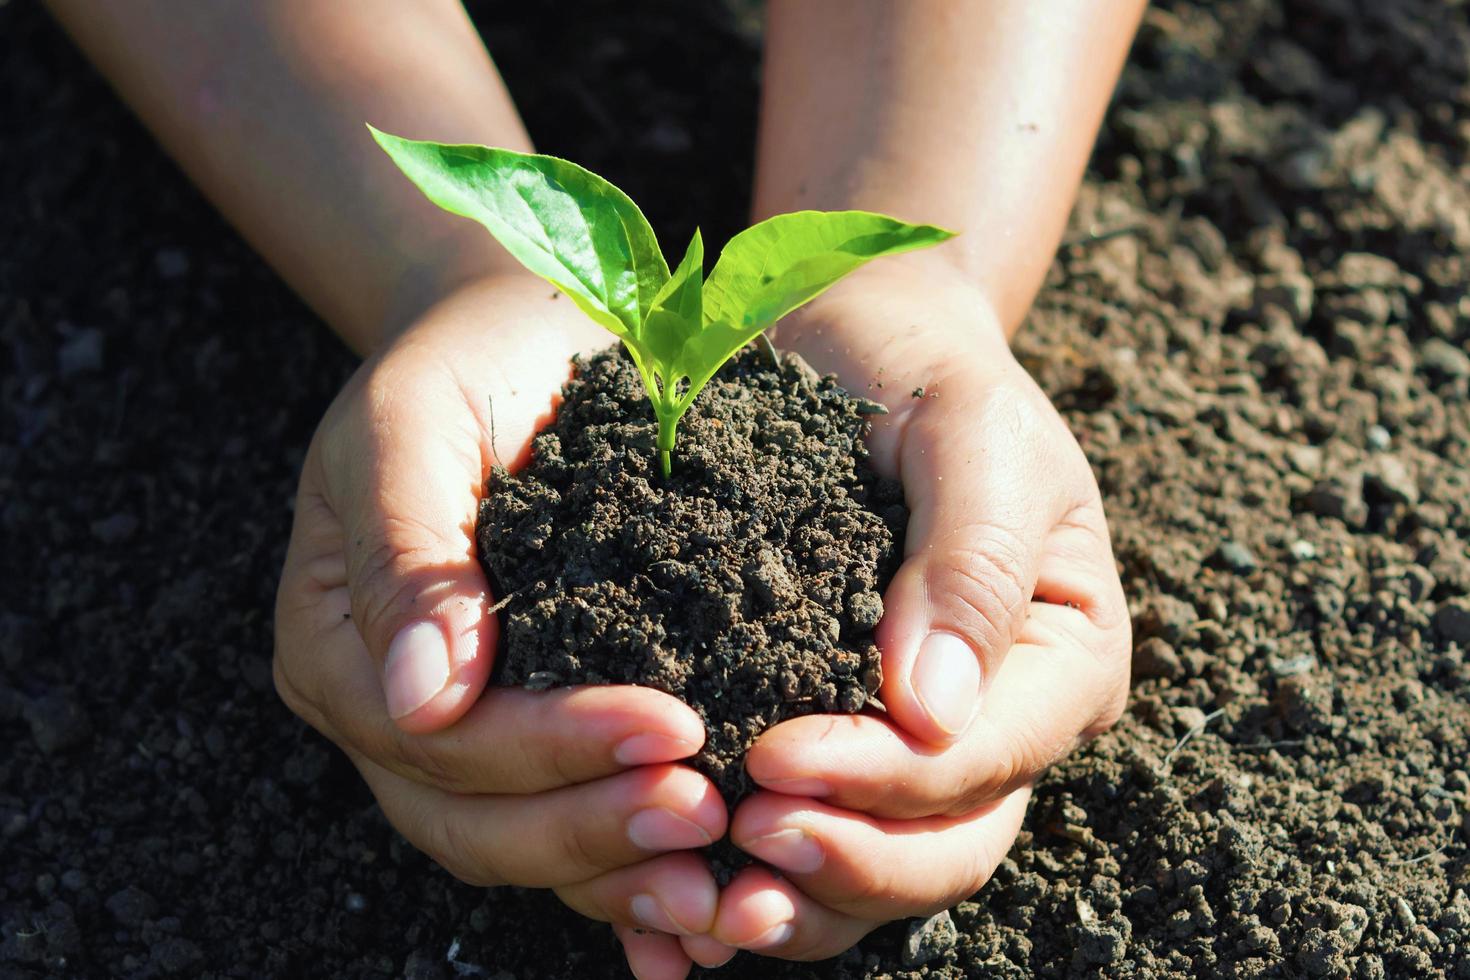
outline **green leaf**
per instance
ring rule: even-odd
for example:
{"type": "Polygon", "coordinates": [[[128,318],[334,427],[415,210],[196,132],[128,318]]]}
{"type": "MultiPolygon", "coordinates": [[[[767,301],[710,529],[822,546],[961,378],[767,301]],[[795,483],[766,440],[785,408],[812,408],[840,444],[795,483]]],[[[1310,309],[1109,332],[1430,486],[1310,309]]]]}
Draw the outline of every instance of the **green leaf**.
{"type": "Polygon", "coordinates": [[[683,259],[655,298],[637,338],[662,381],[663,389],[670,402],[682,375],[674,374],[687,341],[702,330],[703,243],[697,228],[683,259]]]}
{"type": "Polygon", "coordinates": [[[932,246],[953,237],[954,233],[934,226],[909,224],[887,216],[861,211],[826,212],[804,211],[774,216],[738,234],[725,247],[703,288],[703,330],[688,340],[679,360],[679,369],[691,378],[685,397],[690,400],[728,358],[781,317],[819,295],[849,273],[874,258],[932,246]]]}
{"type": "Polygon", "coordinates": [[[479,222],[522,264],[566,293],[586,314],[621,338],[636,334],[669,272],[651,227],[631,199],[607,181],[574,164],[559,158],[475,145],[454,145],[408,140],[369,127],[375,140],[427,197],[444,209],[479,222]]]}
{"type": "Polygon", "coordinates": [[[453,145],[403,139],[368,126],[375,140],[427,197],[446,210],[478,221],[522,264],[566,293],[587,315],[621,339],[642,375],[659,427],[657,445],[664,474],[668,475],[678,421],[724,362],[782,316],[815,297],[870,259],[938,244],[954,233],[867,212],[800,212],[773,217],[735,236],[726,246],[708,279],[703,281],[703,243],[698,229],[672,277],[647,220],[626,194],[593,173],[559,158],[475,145],[453,145]]]}

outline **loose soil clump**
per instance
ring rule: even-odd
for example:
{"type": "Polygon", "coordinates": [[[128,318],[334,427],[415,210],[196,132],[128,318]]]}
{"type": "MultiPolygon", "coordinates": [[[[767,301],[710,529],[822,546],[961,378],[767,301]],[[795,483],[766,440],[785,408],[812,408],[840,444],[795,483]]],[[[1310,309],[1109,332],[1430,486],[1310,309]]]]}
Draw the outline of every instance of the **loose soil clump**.
{"type": "Polygon", "coordinates": [[[578,365],[554,424],[534,439],[532,461],[521,473],[492,475],[477,521],[480,556],[497,594],[508,598],[496,679],[535,688],[566,684],[638,683],[674,694],[695,708],[706,722],[707,742],[695,761],[732,803],[751,789],[741,759],[758,734],[781,720],[815,712],[861,711],[881,682],[880,656],[871,635],[882,613],[881,593],[895,570],[907,514],[898,483],[878,477],[866,464],[867,404],[789,357],[780,371],[750,348],[733,360],[701,394],[681,425],[673,477],[665,481],[657,472],[654,423],[639,375],[627,355],[616,348],[578,365]]]}

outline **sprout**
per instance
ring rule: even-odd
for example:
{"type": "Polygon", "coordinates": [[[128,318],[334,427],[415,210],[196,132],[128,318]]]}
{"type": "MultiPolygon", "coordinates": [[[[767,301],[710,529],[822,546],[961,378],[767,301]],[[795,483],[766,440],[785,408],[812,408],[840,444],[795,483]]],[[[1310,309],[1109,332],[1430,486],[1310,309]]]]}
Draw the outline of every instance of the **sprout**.
{"type": "Polygon", "coordinates": [[[803,211],[775,216],[741,232],[727,243],[708,278],[703,277],[703,242],[697,229],[680,264],[671,274],[648,221],[627,195],[595,174],[560,158],[474,145],[451,145],[402,139],[369,127],[374,137],[403,172],[439,207],[483,224],[517,261],[570,297],[582,311],[621,340],[641,374],[658,424],[657,444],[662,472],[669,476],[678,422],[706,383],[731,356],[781,318],[873,258],[935,245],[953,236],[952,232],[864,211],[803,211]]]}

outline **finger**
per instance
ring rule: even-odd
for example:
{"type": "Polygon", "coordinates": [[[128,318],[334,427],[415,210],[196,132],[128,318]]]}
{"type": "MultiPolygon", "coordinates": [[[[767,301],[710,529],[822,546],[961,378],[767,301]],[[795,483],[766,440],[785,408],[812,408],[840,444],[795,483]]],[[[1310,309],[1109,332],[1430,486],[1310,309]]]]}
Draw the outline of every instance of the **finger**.
{"type": "Polygon", "coordinates": [[[718,942],[764,955],[792,960],[813,961],[837,955],[854,945],[880,923],[857,919],[820,904],[803,894],[792,882],[779,878],[763,867],[751,867],[741,871],[721,893],[719,909],[711,935],[718,942]]]}
{"type": "Polygon", "coordinates": [[[719,898],[718,888],[705,861],[694,853],[682,852],[668,854],[603,874],[589,880],[557,888],[557,895],[567,905],[585,916],[619,926],[648,930],[671,936],[692,936],[704,934],[713,926],[719,898]]]}
{"type": "Polygon", "coordinates": [[[675,937],[624,926],[614,926],[614,933],[622,944],[630,971],[637,980],[683,980],[688,974],[692,964],[675,937]]]}
{"type": "Polygon", "coordinates": [[[777,792],[817,798],[828,805],[893,819],[965,814],[1030,782],[1082,740],[1117,720],[1127,688],[1127,631],[1103,631],[1079,609],[1035,602],[1020,639],[994,676],[980,712],[963,737],[943,750],[916,738],[882,718],[870,716],[810,716],[784,722],[763,734],[747,755],[746,770],[757,784],[777,792]]]}
{"type": "Polygon", "coordinates": [[[697,935],[693,936],[680,937],[680,943],[686,955],[695,963],[706,968],[717,968],[726,964],[739,952],[736,948],[724,944],[706,935],[697,935]]]}
{"type": "Polygon", "coordinates": [[[1020,632],[1034,590],[1047,534],[1083,497],[1059,482],[1069,469],[1059,464],[1058,454],[1075,445],[1059,422],[1037,408],[1045,402],[1019,370],[1000,381],[940,383],[936,399],[922,399],[905,414],[899,462],[911,513],[905,544],[905,560],[885,594],[885,613],[875,635],[883,654],[882,700],[894,720],[910,734],[933,744],[947,744],[960,736],[975,715],[982,693],[1020,632]]]}
{"type": "MultiPolygon", "coordinates": [[[[330,412],[310,460],[328,506],[340,519],[352,618],[381,672],[389,715],[407,731],[431,731],[450,723],[472,704],[488,678],[496,640],[496,621],[489,614],[489,588],[477,557],[473,530],[480,493],[498,447],[518,455],[569,372],[565,360],[544,357],[542,345],[503,338],[491,363],[460,354],[479,345],[460,336],[461,321],[446,313],[450,328],[411,335],[362,368],[330,412]],[[483,419],[491,402],[502,406],[494,440],[483,419]],[[547,392],[540,400],[517,395],[517,389],[547,392]]],[[[535,327],[533,323],[516,325],[521,333],[535,327]]]]}
{"type": "Polygon", "coordinates": [[[677,766],[646,766],[597,781],[527,796],[468,796],[452,794],[402,778],[357,753],[349,752],[391,823],[408,840],[462,880],[475,885],[511,884],[535,887],[553,887],[583,881],[610,870],[634,864],[662,852],[703,847],[723,835],[728,822],[722,798],[709,781],[692,770],[677,766]]]}
{"type": "Polygon", "coordinates": [[[699,715],[676,698],[650,689],[630,686],[596,686],[541,692],[491,687],[461,719],[442,730],[409,735],[390,718],[377,671],[354,624],[344,616],[349,603],[345,583],[319,579],[306,540],[313,522],[303,524],[298,510],[298,534],[284,570],[277,605],[275,675],[278,690],[290,708],[343,747],[353,749],[401,775],[459,793],[531,793],[589,780],[635,765],[675,761],[697,752],[705,737],[699,715]]]}
{"type": "Polygon", "coordinates": [[[632,686],[586,686],[536,693],[517,688],[490,687],[460,720],[441,730],[416,734],[405,732],[389,718],[377,674],[352,624],[339,621],[316,634],[283,620],[278,632],[277,679],[283,697],[294,710],[335,741],[408,778],[459,793],[533,793],[595,779],[632,766],[674,761],[694,755],[704,742],[704,729],[697,713],[674,697],[651,689],[632,686]]]}
{"type": "MultiPolygon", "coordinates": [[[[973,894],[989,879],[1018,834],[1029,797],[1029,788],[1023,788],[1001,800],[964,817],[883,820],[802,799],[764,792],[748,799],[739,808],[732,826],[732,841],[743,850],[787,875],[803,894],[835,912],[860,920],[886,921],[907,916],[930,915],[973,894]]],[[[720,904],[723,915],[728,898],[720,904]]]]}

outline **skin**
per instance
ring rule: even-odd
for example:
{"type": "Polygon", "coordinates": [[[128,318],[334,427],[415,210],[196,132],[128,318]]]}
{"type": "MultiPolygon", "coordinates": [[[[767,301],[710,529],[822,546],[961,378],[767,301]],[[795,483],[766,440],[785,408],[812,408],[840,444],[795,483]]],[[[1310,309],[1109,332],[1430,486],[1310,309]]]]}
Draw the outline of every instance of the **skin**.
{"type": "MultiPolygon", "coordinates": [[[[1131,634],[1097,486],[1084,456],[1059,415],[1010,353],[1008,343],[1030,306],[1061,235],[1097,129],[1144,5],[1137,2],[1003,0],[987,3],[773,0],[769,12],[754,216],[804,209],[864,208],[963,231],[951,244],[867,266],[782,323],[776,340],[890,409],[869,439],[876,469],[902,479],[911,514],[903,565],[887,592],[877,638],[883,654],[887,717],[803,717],[766,732],[747,757],[747,769],[765,791],[743,802],[732,817],[731,840],[782,873],[752,867],[727,886],[710,936],[680,943],[686,957],[712,964],[732,946],[801,961],[835,956],[883,921],[936,912],[980,889],[1008,850],[1023,817],[1031,783],[1048,765],[1116,721],[1126,701],[1131,634]],[[925,701],[921,650],[934,632],[960,638],[974,661],[949,662],[928,677],[939,694],[925,701]]],[[[678,975],[670,940],[661,975],[678,975]]]]}
{"type": "Polygon", "coordinates": [[[770,7],[754,217],[803,208],[867,208],[963,231],[946,246],[869,265],[782,323],[776,340],[890,409],[871,435],[874,465],[903,481],[912,516],[903,565],[887,593],[877,639],[884,655],[886,715],[802,717],[771,729],[750,752],[746,768],[763,789],[728,815],[709,782],[678,762],[697,751],[704,734],[691,709],[656,691],[618,686],[541,693],[485,688],[497,637],[492,597],[474,556],[471,515],[490,466],[524,462],[531,434],[550,417],[571,355],[607,346],[608,337],[468,222],[440,213],[403,179],[368,137],[363,121],[406,136],[530,148],[511,101],[463,11],[451,0],[269,0],[217,7],[143,0],[116,6],[52,0],[56,16],[193,179],[365,362],[326,413],[305,459],[277,606],[275,679],[288,706],[347,752],[403,836],[467,882],[552,887],[571,908],[613,924],[637,977],[679,977],[745,949],[801,961],[836,955],[883,921],[940,910],[981,888],[1012,843],[1039,771],[1117,719],[1127,692],[1129,624],[1096,485],[1074,438],[1007,348],[1047,269],[1143,3],[1078,0],[774,0],[770,7]],[[761,860],[720,892],[693,848],[726,833],[761,860]],[[394,650],[436,650],[436,670],[404,670],[394,650]]]}

